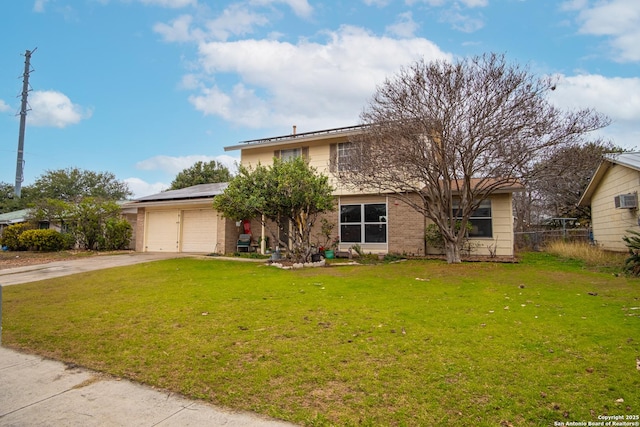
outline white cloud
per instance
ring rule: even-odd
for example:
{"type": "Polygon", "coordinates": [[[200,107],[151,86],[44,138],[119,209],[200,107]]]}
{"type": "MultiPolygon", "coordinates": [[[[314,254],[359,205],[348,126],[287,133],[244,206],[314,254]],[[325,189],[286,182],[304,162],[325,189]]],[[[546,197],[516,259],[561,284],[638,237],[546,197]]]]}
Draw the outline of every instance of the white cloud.
{"type": "Polygon", "coordinates": [[[452,9],[442,13],[440,21],[450,23],[453,29],[467,33],[471,33],[476,31],[484,27],[484,22],[481,18],[473,17],[469,15],[461,13],[457,10],[452,9]]]}
{"type": "Polygon", "coordinates": [[[0,99],[0,113],[5,112],[7,112],[11,110],[11,108],[5,101],[0,99]]]}
{"type": "Polygon", "coordinates": [[[287,5],[293,10],[295,14],[301,17],[309,17],[312,15],[313,9],[307,0],[249,0],[252,5],[268,6],[274,4],[282,3],[287,5]]]}
{"type": "Polygon", "coordinates": [[[399,15],[397,21],[393,24],[386,27],[386,32],[392,35],[399,37],[405,38],[409,38],[414,36],[419,27],[417,23],[413,19],[412,12],[406,12],[399,15]]]}
{"type": "Polygon", "coordinates": [[[560,5],[560,9],[564,11],[577,11],[587,7],[588,5],[588,0],[567,0],[560,5]]]}
{"type": "Polygon", "coordinates": [[[146,5],[151,5],[163,7],[168,8],[181,8],[189,6],[197,6],[197,0],[138,0],[142,3],[146,5]]]}
{"type": "Polygon", "coordinates": [[[236,4],[232,4],[221,13],[217,18],[204,21],[203,25],[205,29],[198,28],[194,27],[194,17],[190,15],[183,15],[170,22],[170,24],[160,23],[155,24],[153,28],[155,32],[159,33],[166,42],[180,42],[197,41],[218,40],[225,41],[232,36],[238,36],[250,34],[254,32],[256,28],[268,24],[268,21],[266,17],[250,10],[246,5],[236,4]]]}
{"type": "Polygon", "coordinates": [[[33,7],[33,11],[39,13],[40,13],[44,12],[46,3],[50,0],[36,0],[33,7]]]}
{"type": "Polygon", "coordinates": [[[488,6],[488,0],[458,0],[454,1],[450,0],[405,0],[405,3],[410,6],[419,3],[424,3],[430,6],[436,7],[443,6],[450,4],[454,8],[466,7],[470,8],[479,7],[484,7],[488,6]]]}
{"type": "Polygon", "coordinates": [[[392,0],[363,0],[363,3],[368,6],[372,6],[383,7],[387,6],[390,2],[392,0]]]}
{"type": "Polygon", "coordinates": [[[236,165],[241,159],[226,155],[213,156],[199,155],[192,155],[179,157],[162,155],[158,155],[136,163],[136,168],[140,170],[150,170],[161,171],[173,176],[184,170],[192,166],[198,161],[207,162],[214,160],[228,167],[233,174],[238,170],[236,165]]]}
{"type": "Polygon", "coordinates": [[[79,123],[81,120],[90,118],[92,114],[91,110],[72,103],[67,96],[60,92],[49,90],[51,91],[35,91],[30,94],[28,100],[31,110],[28,114],[28,121],[30,125],[39,126],[49,126],[63,128],[70,125],[79,123]]]}
{"type": "Polygon", "coordinates": [[[169,184],[159,182],[153,183],[149,183],[139,178],[134,177],[130,178],[127,178],[123,180],[129,187],[133,194],[132,198],[134,199],[150,195],[159,193],[169,188],[169,184]]]}
{"type": "Polygon", "coordinates": [[[232,35],[244,35],[252,33],[256,26],[265,26],[269,21],[263,16],[253,12],[243,5],[235,4],[225,9],[221,15],[215,19],[208,21],[206,25],[208,32],[212,39],[219,40],[226,40],[232,35]]]}
{"type": "Polygon", "coordinates": [[[345,26],[336,32],[327,32],[325,43],[317,43],[302,40],[295,44],[273,40],[245,40],[226,43],[221,42],[201,43],[199,50],[203,73],[214,76],[220,73],[232,73],[238,76],[239,82],[226,87],[220,83],[211,87],[203,87],[199,93],[189,97],[192,104],[205,114],[219,116],[233,123],[254,127],[276,126],[297,124],[309,128],[320,126],[337,126],[354,124],[367,99],[374,93],[376,85],[403,66],[408,65],[420,58],[433,59],[445,59],[451,57],[427,39],[416,38],[399,40],[387,37],[378,37],[358,28],[345,26]]]}
{"type": "Polygon", "coordinates": [[[153,26],[153,30],[161,35],[166,42],[185,42],[195,40],[200,40],[201,36],[192,33],[190,28],[193,18],[191,15],[181,15],[170,23],[172,24],[158,23],[153,26]]]}
{"type": "Polygon", "coordinates": [[[640,3],[636,0],[612,0],[605,2],[599,2],[593,7],[577,2],[564,6],[574,6],[573,10],[580,10],[578,20],[581,24],[579,31],[582,34],[610,37],[609,42],[614,51],[615,59],[621,62],[635,62],[640,61],[640,24],[640,3]],[[583,9],[578,9],[581,5],[583,9]]]}
{"type": "Polygon", "coordinates": [[[560,107],[573,110],[583,108],[592,108],[612,118],[612,125],[597,133],[606,138],[610,138],[614,144],[629,148],[634,146],[640,142],[640,131],[637,127],[637,123],[640,122],[640,78],[611,78],[598,75],[590,75],[586,74],[574,76],[560,76],[556,91],[550,93],[550,100],[560,107]]]}

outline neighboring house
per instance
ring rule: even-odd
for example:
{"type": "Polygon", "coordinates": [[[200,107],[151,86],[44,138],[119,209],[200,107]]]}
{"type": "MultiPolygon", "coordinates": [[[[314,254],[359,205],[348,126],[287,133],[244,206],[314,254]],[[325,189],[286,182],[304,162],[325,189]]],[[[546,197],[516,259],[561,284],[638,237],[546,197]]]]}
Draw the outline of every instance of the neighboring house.
{"type": "Polygon", "coordinates": [[[628,230],[640,231],[638,205],[638,192],[640,188],[640,152],[628,152],[605,155],[579,202],[579,206],[591,206],[591,226],[595,243],[607,250],[616,251],[628,251],[622,239],[626,235],[628,230]]]}
{"type": "MultiPolygon", "coordinates": [[[[19,224],[28,222],[29,220],[30,209],[23,209],[21,210],[0,214],[0,237],[5,228],[11,225],[19,224]]],[[[53,226],[47,221],[42,221],[38,224],[40,229],[47,229],[51,227],[59,231],[59,227],[53,226]]]]}
{"type": "MultiPolygon", "coordinates": [[[[433,248],[427,248],[425,241],[425,230],[429,223],[422,215],[389,194],[367,193],[350,190],[338,181],[334,173],[348,166],[345,161],[350,148],[350,138],[362,131],[360,125],[298,134],[288,135],[248,141],[232,146],[225,147],[225,151],[240,150],[242,166],[271,165],[274,157],[285,159],[300,156],[307,158],[310,165],[329,177],[336,198],[337,210],[324,215],[334,226],[334,234],[339,240],[338,251],[345,251],[358,244],[364,252],[379,253],[396,253],[412,255],[424,255],[433,252],[433,248]]],[[[523,188],[517,184],[493,195],[482,204],[471,219],[473,229],[470,234],[470,243],[474,254],[481,255],[514,256],[512,193],[523,188]]],[[[322,238],[316,229],[316,243],[323,245],[322,238]]],[[[253,219],[253,230],[260,230],[259,222],[253,219]]]]}
{"type": "Polygon", "coordinates": [[[216,184],[202,184],[177,190],[167,191],[137,199],[125,205],[129,209],[134,208],[137,213],[135,250],[141,252],[229,253],[235,251],[240,228],[235,222],[224,218],[212,208],[213,198],[223,192],[228,183],[218,183],[216,184]]]}
{"type": "MultiPolygon", "coordinates": [[[[0,237],[6,227],[16,224],[25,223],[30,220],[31,209],[24,209],[3,214],[0,214],[0,237]]],[[[137,209],[126,206],[128,202],[117,202],[121,207],[121,216],[129,222],[132,226],[132,237],[129,245],[129,249],[134,249],[135,245],[136,222],[137,216],[137,209]]],[[[38,228],[43,229],[53,229],[57,231],[63,231],[59,223],[51,223],[48,221],[40,221],[38,224],[38,228]]]]}

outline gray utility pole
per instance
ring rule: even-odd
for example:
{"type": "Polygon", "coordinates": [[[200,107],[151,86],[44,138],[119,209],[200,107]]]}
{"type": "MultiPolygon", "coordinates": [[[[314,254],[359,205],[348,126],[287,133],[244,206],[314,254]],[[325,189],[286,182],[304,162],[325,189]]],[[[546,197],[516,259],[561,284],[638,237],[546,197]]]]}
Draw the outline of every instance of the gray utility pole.
{"type": "Polygon", "coordinates": [[[28,107],[27,99],[29,90],[29,76],[31,71],[30,64],[31,56],[35,49],[32,51],[26,50],[25,55],[25,66],[23,76],[23,87],[21,97],[20,124],[17,156],[16,173],[14,190],[15,196],[19,198],[21,195],[21,186],[23,181],[24,157],[24,141],[26,122],[28,107]]]}

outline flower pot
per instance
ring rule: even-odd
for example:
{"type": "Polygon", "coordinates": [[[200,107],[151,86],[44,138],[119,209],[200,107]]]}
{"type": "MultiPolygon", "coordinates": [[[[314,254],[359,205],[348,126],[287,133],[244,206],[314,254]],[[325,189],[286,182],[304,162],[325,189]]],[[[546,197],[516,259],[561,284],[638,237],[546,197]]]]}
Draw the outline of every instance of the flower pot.
{"type": "Polygon", "coordinates": [[[326,259],[333,259],[334,257],[334,251],[332,250],[326,250],[325,248],[324,255],[326,259]]]}
{"type": "Polygon", "coordinates": [[[312,254],[311,257],[311,261],[313,262],[317,262],[321,261],[321,255],[319,254],[312,254]]]}

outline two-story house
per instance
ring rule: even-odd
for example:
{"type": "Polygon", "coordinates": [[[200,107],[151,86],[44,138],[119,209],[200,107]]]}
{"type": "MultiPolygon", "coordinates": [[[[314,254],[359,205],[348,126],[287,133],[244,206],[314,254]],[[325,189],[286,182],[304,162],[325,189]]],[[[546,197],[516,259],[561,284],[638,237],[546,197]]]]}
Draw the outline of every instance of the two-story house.
{"type": "MultiPolygon", "coordinates": [[[[302,156],[308,159],[310,165],[330,178],[336,200],[336,211],[327,213],[325,217],[334,225],[334,233],[339,242],[338,250],[345,251],[357,244],[367,253],[398,253],[412,255],[422,255],[433,253],[434,249],[427,247],[424,237],[429,221],[409,206],[394,198],[392,194],[369,193],[348,188],[337,179],[335,172],[349,165],[343,160],[348,157],[350,138],[361,132],[361,126],[355,126],[302,133],[296,133],[295,126],[292,134],[242,142],[232,146],[225,147],[225,151],[240,150],[242,166],[254,167],[259,163],[263,165],[272,164],[274,157],[283,159],[302,156]]],[[[523,188],[519,185],[514,185],[493,194],[489,199],[484,201],[471,218],[472,228],[469,234],[469,246],[475,255],[513,256],[513,230],[512,193],[523,188]]],[[[259,237],[265,233],[257,219],[252,221],[253,235],[259,237]]],[[[319,230],[315,233],[320,244],[319,230]]]]}

